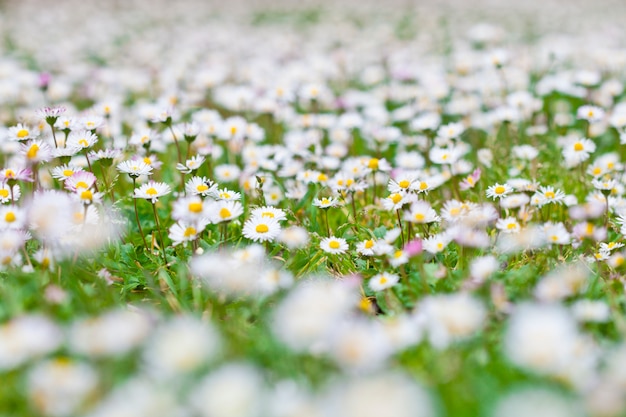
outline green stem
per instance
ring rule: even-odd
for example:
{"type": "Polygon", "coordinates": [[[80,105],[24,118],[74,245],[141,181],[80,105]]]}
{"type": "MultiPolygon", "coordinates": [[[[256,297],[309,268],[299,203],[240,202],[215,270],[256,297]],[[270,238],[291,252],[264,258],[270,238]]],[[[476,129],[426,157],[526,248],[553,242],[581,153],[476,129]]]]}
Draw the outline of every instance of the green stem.
{"type": "Polygon", "coordinates": [[[165,247],[163,237],[162,235],[157,212],[155,203],[152,203],[153,211],[156,225],[161,243],[162,251],[162,255],[164,262],[164,263],[167,267],[167,262],[165,254],[165,247]]]}

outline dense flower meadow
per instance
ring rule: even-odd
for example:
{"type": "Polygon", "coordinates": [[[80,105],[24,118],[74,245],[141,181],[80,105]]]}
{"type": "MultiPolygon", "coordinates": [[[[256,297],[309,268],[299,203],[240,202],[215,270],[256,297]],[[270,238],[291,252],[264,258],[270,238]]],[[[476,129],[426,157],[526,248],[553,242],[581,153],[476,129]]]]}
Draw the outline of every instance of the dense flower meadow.
{"type": "Polygon", "coordinates": [[[626,38],[620,18],[626,11],[618,2],[606,8],[552,0],[493,9],[491,2],[450,1],[429,5],[351,3],[224,5],[201,2],[0,2],[0,416],[163,417],[609,417],[626,415],[626,240],[626,38]]]}

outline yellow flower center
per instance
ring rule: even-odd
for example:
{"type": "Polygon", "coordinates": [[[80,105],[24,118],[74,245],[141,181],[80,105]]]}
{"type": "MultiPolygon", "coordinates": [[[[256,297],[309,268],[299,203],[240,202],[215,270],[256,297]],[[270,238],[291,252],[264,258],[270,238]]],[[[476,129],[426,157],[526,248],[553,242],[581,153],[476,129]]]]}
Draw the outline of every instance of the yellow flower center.
{"type": "Polygon", "coordinates": [[[147,165],[151,165],[152,162],[150,158],[149,157],[145,157],[143,160],[143,162],[147,164],[147,165]]]}
{"type": "Polygon", "coordinates": [[[220,198],[227,199],[229,199],[231,197],[229,193],[223,192],[221,193],[220,194],[220,198]]]}
{"type": "Polygon", "coordinates": [[[33,144],[29,149],[26,154],[27,158],[32,159],[33,159],[36,157],[39,150],[40,149],[38,145],[37,144],[33,144]]]}
{"type": "Polygon", "coordinates": [[[460,213],[460,209],[456,207],[451,209],[450,210],[450,215],[455,216],[459,215],[460,213]]]}
{"type": "Polygon", "coordinates": [[[364,247],[367,249],[371,249],[374,245],[373,239],[372,241],[371,239],[366,241],[364,247]]]}
{"type": "Polygon", "coordinates": [[[330,200],[326,199],[328,198],[323,198],[321,202],[323,205],[327,205],[330,204],[330,200]]]}
{"type": "Polygon", "coordinates": [[[85,147],[89,146],[89,144],[87,140],[85,139],[80,139],[77,143],[83,147],[85,147]]]}
{"type": "Polygon", "coordinates": [[[362,311],[367,312],[369,312],[371,309],[371,305],[372,305],[371,301],[367,298],[364,297],[363,299],[362,297],[359,303],[359,307],[362,311]]]}
{"type": "Polygon", "coordinates": [[[383,277],[380,277],[379,282],[380,284],[384,284],[388,282],[387,278],[385,276],[381,276],[383,277]]]}
{"type": "Polygon", "coordinates": [[[16,133],[17,137],[21,139],[27,137],[29,135],[29,131],[25,129],[21,129],[16,133]]]}
{"type": "Polygon", "coordinates": [[[197,213],[201,213],[203,209],[203,205],[202,202],[193,202],[189,204],[188,208],[190,212],[197,213]]]}
{"type": "Polygon", "coordinates": [[[593,175],[597,175],[596,176],[602,173],[602,169],[599,167],[595,167],[592,171],[593,175]]]}
{"type": "Polygon", "coordinates": [[[421,213],[416,213],[414,217],[416,221],[424,221],[425,217],[425,215],[421,213]]]}
{"type": "Polygon", "coordinates": [[[86,200],[91,200],[93,199],[93,195],[91,191],[89,190],[84,190],[80,195],[81,199],[86,200]]]}
{"type": "Polygon", "coordinates": [[[339,249],[340,247],[340,243],[338,241],[334,240],[333,240],[329,242],[329,247],[332,249],[339,249]]]}
{"type": "Polygon", "coordinates": [[[0,189],[0,197],[5,198],[7,198],[9,195],[9,191],[6,189],[0,189]]]}
{"type": "Polygon", "coordinates": [[[512,230],[510,229],[515,229],[517,226],[517,224],[515,223],[510,223],[507,225],[507,229],[512,230]]]}
{"type": "Polygon", "coordinates": [[[437,246],[436,244],[438,250],[442,250],[444,245],[442,244],[444,243],[439,242],[438,244],[437,242],[437,246]]]}
{"type": "Polygon", "coordinates": [[[580,151],[584,150],[584,147],[582,143],[580,142],[576,142],[574,145],[574,150],[576,151],[580,151]]]}
{"type": "Polygon", "coordinates": [[[270,212],[271,211],[267,211],[262,213],[262,217],[274,218],[275,217],[274,213],[270,212]]]}
{"type": "Polygon", "coordinates": [[[390,196],[390,197],[394,204],[398,204],[402,199],[402,195],[398,193],[395,193],[390,196]]]}
{"type": "Polygon", "coordinates": [[[16,174],[14,173],[16,172],[11,169],[6,169],[4,173],[4,174],[6,178],[15,178],[16,174]]]}
{"type": "Polygon", "coordinates": [[[400,187],[405,189],[409,187],[410,183],[408,180],[401,180],[398,184],[400,187]]]}
{"type": "Polygon", "coordinates": [[[545,197],[549,198],[551,199],[555,197],[555,193],[552,191],[549,191],[545,192],[545,197]]]}
{"type": "Polygon", "coordinates": [[[420,181],[419,189],[422,190],[422,191],[427,189],[428,188],[428,184],[426,182],[422,181],[421,183],[420,181]]]}
{"type": "Polygon", "coordinates": [[[146,194],[150,196],[154,196],[158,194],[158,192],[155,188],[151,187],[146,190],[146,194]]]}
{"type": "Polygon", "coordinates": [[[318,181],[323,182],[327,181],[328,180],[328,176],[325,174],[322,173],[318,175],[318,181]]]}
{"type": "Polygon", "coordinates": [[[265,224],[258,224],[255,229],[257,233],[266,233],[269,231],[269,227],[265,224]]]}
{"type": "Polygon", "coordinates": [[[379,165],[379,159],[375,158],[371,158],[368,163],[368,167],[373,170],[374,170],[378,169],[379,165]]]}
{"type": "Polygon", "coordinates": [[[202,192],[203,192],[209,189],[209,187],[207,185],[203,184],[197,186],[197,191],[202,192]]]}
{"type": "Polygon", "coordinates": [[[195,236],[197,232],[195,228],[191,227],[187,227],[184,232],[183,235],[184,237],[188,237],[195,236]]]}
{"type": "Polygon", "coordinates": [[[497,186],[496,188],[495,186],[494,192],[497,194],[503,194],[505,191],[506,190],[505,187],[501,186],[497,186]]]}
{"type": "Polygon", "coordinates": [[[80,181],[76,183],[75,188],[79,189],[80,188],[88,188],[88,184],[87,183],[83,181],[80,181]]]}
{"type": "Polygon", "coordinates": [[[231,211],[224,207],[225,208],[221,208],[219,212],[219,216],[223,219],[226,219],[232,216],[231,211]]]}
{"type": "Polygon", "coordinates": [[[77,224],[82,223],[84,216],[82,212],[76,212],[73,214],[74,220],[74,222],[77,224]]]}
{"type": "Polygon", "coordinates": [[[15,221],[16,220],[16,216],[15,216],[14,212],[7,212],[5,216],[5,220],[7,223],[11,223],[15,221]]]}
{"type": "Polygon", "coordinates": [[[237,131],[237,127],[236,126],[232,126],[230,129],[231,135],[235,135],[237,131]]]}
{"type": "Polygon", "coordinates": [[[403,255],[403,251],[399,250],[394,253],[394,258],[399,258],[403,255]]]}
{"type": "Polygon", "coordinates": [[[63,176],[68,177],[72,176],[74,172],[71,170],[67,169],[62,171],[63,175],[63,176]]]}

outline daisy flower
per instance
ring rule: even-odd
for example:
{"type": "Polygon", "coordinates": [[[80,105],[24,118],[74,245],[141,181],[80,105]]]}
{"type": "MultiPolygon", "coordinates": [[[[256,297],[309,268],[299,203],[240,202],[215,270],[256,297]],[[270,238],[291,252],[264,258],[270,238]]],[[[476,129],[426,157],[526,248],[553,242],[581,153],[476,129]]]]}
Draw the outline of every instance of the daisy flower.
{"type": "Polygon", "coordinates": [[[0,203],[5,204],[11,201],[18,201],[21,195],[21,191],[20,186],[16,184],[11,187],[5,182],[0,182],[0,203]]]}
{"type": "Polygon", "coordinates": [[[305,247],[309,241],[309,235],[306,229],[302,227],[298,226],[292,226],[282,230],[277,238],[278,241],[286,246],[290,249],[297,249],[305,247]]]}
{"type": "Polygon", "coordinates": [[[497,198],[501,198],[513,192],[513,188],[507,184],[502,184],[496,183],[488,188],[486,192],[486,196],[491,198],[495,200],[497,198]]]}
{"type": "Polygon", "coordinates": [[[237,192],[229,190],[229,189],[224,188],[220,190],[217,190],[216,195],[217,200],[230,201],[237,201],[241,199],[241,194],[237,192]]]}
{"type": "Polygon", "coordinates": [[[463,179],[461,183],[459,185],[460,189],[464,191],[473,188],[480,179],[481,177],[481,172],[480,168],[476,168],[470,175],[463,179]]]}
{"type": "Polygon", "coordinates": [[[408,253],[406,251],[402,250],[395,250],[388,259],[389,262],[391,266],[395,267],[399,267],[401,265],[408,263],[409,259],[408,253]]]}
{"type": "Polygon", "coordinates": [[[35,139],[39,134],[38,129],[33,129],[28,126],[21,123],[16,124],[18,125],[9,128],[8,133],[6,139],[14,141],[25,141],[31,139],[35,139]]]}
{"type": "Polygon", "coordinates": [[[90,189],[79,189],[73,194],[73,198],[79,202],[84,205],[89,205],[93,203],[97,203],[100,202],[104,194],[99,192],[94,192],[90,189]]]}
{"type": "Polygon", "coordinates": [[[91,132],[87,130],[80,130],[78,131],[72,131],[68,136],[66,143],[66,147],[78,149],[85,149],[90,147],[97,143],[98,139],[96,135],[91,132]]]}
{"type": "Polygon", "coordinates": [[[168,236],[172,241],[174,247],[182,243],[186,245],[187,242],[196,240],[201,232],[203,231],[206,224],[205,222],[193,223],[187,223],[183,221],[179,221],[170,227],[168,236]]]}
{"type": "Polygon", "coordinates": [[[520,230],[520,226],[517,220],[513,217],[509,217],[502,219],[498,219],[496,223],[496,228],[503,233],[518,233],[520,230]]]}
{"type": "Polygon", "coordinates": [[[599,107],[590,105],[583,105],[577,109],[577,118],[579,119],[586,120],[591,123],[597,122],[603,119],[605,113],[603,109],[599,107]]]}
{"type": "Polygon", "coordinates": [[[624,246],[624,244],[619,242],[611,242],[607,243],[603,242],[601,243],[600,244],[600,251],[610,252],[616,249],[620,248],[624,246]]]}
{"type": "Polygon", "coordinates": [[[61,181],[62,182],[69,178],[73,175],[78,172],[83,171],[82,167],[75,166],[66,164],[53,168],[51,172],[52,177],[61,181]]]}
{"type": "Polygon", "coordinates": [[[249,219],[244,223],[242,234],[248,239],[258,242],[274,241],[281,231],[280,225],[277,219],[268,217],[257,216],[249,219]]]}
{"type": "Polygon", "coordinates": [[[429,157],[432,163],[437,164],[442,164],[451,165],[457,162],[461,155],[458,148],[454,147],[442,148],[434,146],[430,149],[429,153],[429,157]]]}
{"type": "Polygon", "coordinates": [[[448,139],[446,140],[458,138],[465,130],[465,128],[463,124],[459,122],[451,123],[441,126],[437,131],[437,136],[443,139],[448,139]]]}
{"type": "Polygon", "coordinates": [[[5,229],[19,229],[23,227],[26,223],[27,219],[26,214],[23,209],[19,208],[16,206],[8,206],[4,207],[0,207],[0,230],[5,229]]]}
{"type": "Polygon", "coordinates": [[[364,161],[366,167],[373,171],[378,171],[387,172],[391,170],[392,168],[388,161],[386,161],[386,159],[371,158],[367,159],[367,157],[364,161]]]}
{"type": "Polygon", "coordinates": [[[543,186],[538,189],[540,190],[532,197],[534,198],[535,196],[539,197],[539,204],[533,204],[534,200],[531,199],[531,204],[536,205],[542,206],[546,204],[553,203],[561,204],[566,196],[564,192],[551,186],[543,186]]]}
{"type": "Polygon", "coordinates": [[[373,256],[375,253],[374,248],[377,242],[373,239],[370,239],[360,242],[356,245],[356,249],[357,253],[358,253],[365,256],[373,256]]]}
{"type": "Polygon", "coordinates": [[[616,188],[617,184],[617,182],[613,179],[599,179],[597,178],[591,181],[594,188],[601,191],[605,194],[609,194],[616,188]]]}
{"type": "Polygon", "coordinates": [[[332,236],[322,239],[319,246],[324,252],[332,254],[342,254],[346,252],[349,248],[349,246],[345,239],[332,236]]]}
{"type": "Polygon", "coordinates": [[[56,123],[57,119],[66,111],[66,108],[62,106],[58,106],[56,107],[43,107],[37,111],[37,115],[42,119],[46,121],[46,123],[52,126],[56,123]]]}
{"type": "Polygon", "coordinates": [[[435,187],[434,183],[433,178],[428,179],[420,180],[414,182],[411,186],[411,190],[417,191],[419,193],[426,193],[435,187]]]}
{"type": "Polygon", "coordinates": [[[442,218],[447,222],[452,224],[462,220],[472,209],[476,205],[473,203],[465,202],[461,202],[457,200],[448,200],[444,205],[440,213],[442,218]]]}
{"type": "Polygon", "coordinates": [[[146,175],[147,176],[151,175],[153,170],[152,166],[143,161],[130,159],[132,160],[123,161],[117,165],[117,170],[122,173],[128,174],[131,178],[136,178],[142,175],[146,175]]]}
{"type": "Polygon", "coordinates": [[[205,156],[197,155],[185,161],[185,164],[179,163],[176,165],[176,169],[181,172],[185,174],[191,173],[199,168],[205,162],[205,156]]]}
{"type": "Polygon", "coordinates": [[[422,242],[424,250],[432,254],[436,254],[442,252],[452,240],[450,236],[446,233],[440,233],[438,234],[423,240],[422,242]]]}
{"type": "Polygon", "coordinates": [[[592,153],[596,150],[596,144],[589,139],[583,138],[582,139],[574,140],[567,143],[562,150],[562,153],[569,167],[573,167],[588,159],[592,153]]]}
{"type": "Polygon", "coordinates": [[[428,202],[420,200],[411,205],[409,212],[405,213],[404,219],[412,223],[425,224],[439,221],[440,217],[436,213],[436,211],[432,208],[428,202]]]}
{"type": "Polygon", "coordinates": [[[34,140],[27,144],[23,144],[21,150],[28,162],[32,164],[40,162],[45,162],[49,161],[52,157],[53,152],[51,147],[46,143],[40,140],[34,140]]]}
{"type": "Polygon", "coordinates": [[[150,181],[147,183],[142,185],[138,188],[134,190],[134,198],[140,198],[150,200],[153,205],[158,201],[158,198],[168,194],[171,192],[171,188],[167,183],[161,182],[150,181]]]}
{"type": "Polygon", "coordinates": [[[9,180],[20,181],[33,182],[32,174],[32,170],[29,168],[23,168],[19,169],[15,168],[6,168],[1,170],[0,171],[0,182],[4,183],[9,180]]]}
{"type": "Polygon", "coordinates": [[[96,177],[93,173],[86,171],[79,170],[77,171],[69,177],[65,179],[64,183],[65,189],[75,192],[92,188],[96,182],[96,177]]]}
{"type": "Polygon", "coordinates": [[[565,245],[570,243],[570,235],[563,224],[564,223],[553,223],[549,222],[543,225],[543,231],[545,235],[547,242],[551,244],[565,245]]]}
{"type": "Polygon", "coordinates": [[[223,182],[234,182],[238,180],[241,173],[240,168],[236,165],[226,164],[215,167],[214,172],[215,177],[218,181],[223,182]]]}
{"type": "Polygon", "coordinates": [[[172,217],[174,220],[192,222],[208,216],[208,207],[199,196],[191,196],[179,199],[173,204],[172,217]]]}
{"type": "Polygon", "coordinates": [[[273,187],[268,187],[268,188],[264,190],[265,203],[268,205],[276,205],[280,203],[282,201],[284,197],[282,191],[279,187],[275,186],[273,187]]]}
{"type": "Polygon", "coordinates": [[[205,177],[194,176],[186,182],[185,187],[186,193],[193,195],[199,195],[203,197],[209,196],[214,197],[217,195],[217,184],[205,177]]]}
{"type": "Polygon", "coordinates": [[[212,205],[209,213],[209,217],[213,223],[218,223],[230,221],[242,215],[243,213],[243,208],[242,204],[238,201],[231,201],[221,200],[212,205]]]}
{"type": "Polygon", "coordinates": [[[384,290],[393,286],[399,282],[399,276],[395,274],[389,273],[384,272],[376,275],[371,278],[368,283],[369,288],[373,291],[376,292],[384,290]]]}
{"type": "Polygon", "coordinates": [[[500,205],[502,208],[509,209],[522,207],[530,202],[530,197],[525,194],[511,194],[500,199],[500,205]]]}
{"type": "Polygon", "coordinates": [[[325,209],[326,208],[336,207],[340,204],[339,203],[338,199],[335,197],[324,197],[322,198],[313,200],[313,205],[319,208],[325,209]]]}
{"type": "Polygon", "coordinates": [[[389,211],[394,211],[398,210],[404,206],[409,200],[408,196],[406,194],[399,192],[391,194],[387,197],[381,200],[381,202],[384,208],[389,211]]]}
{"type": "Polygon", "coordinates": [[[251,218],[267,218],[274,219],[280,222],[286,220],[286,213],[281,209],[270,206],[265,206],[263,207],[256,208],[251,211],[251,218]]]}
{"type": "Polygon", "coordinates": [[[388,185],[388,191],[391,193],[404,193],[408,192],[413,184],[416,180],[415,175],[408,174],[404,174],[399,176],[395,179],[390,179],[388,185]]]}
{"type": "Polygon", "coordinates": [[[145,129],[132,134],[129,140],[129,144],[135,146],[140,147],[145,146],[149,146],[152,141],[158,138],[157,133],[154,131],[149,129],[145,129]]]}

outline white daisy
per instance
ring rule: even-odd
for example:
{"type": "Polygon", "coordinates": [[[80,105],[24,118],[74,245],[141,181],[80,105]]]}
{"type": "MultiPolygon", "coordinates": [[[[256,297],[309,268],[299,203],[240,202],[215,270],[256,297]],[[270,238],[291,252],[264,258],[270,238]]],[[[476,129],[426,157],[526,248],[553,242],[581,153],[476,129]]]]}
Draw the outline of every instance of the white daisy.
{"type": "Polygon", "coordinates": [[[319,246],[324,252],[334,254],[342,254],[346,252],[349,248],[349,246],[345,239],[332,236],[322,239],[319,246]]]}
{"type": "Polygon", "coordinates": [[[243,236],[256,242],[274,241],[281,231],[280,225],[277,219],[269,217],[257,216],[247,220],[244,224],[242,232],[243,236]]]}
{"type": "Polygon", "coordinates": [[[399,276],[395,274],[383,272],[374,276],[369,280],[368,285],[371,290],[375,292],[384,290],[393,286],[399,282],[399,276]]]}

